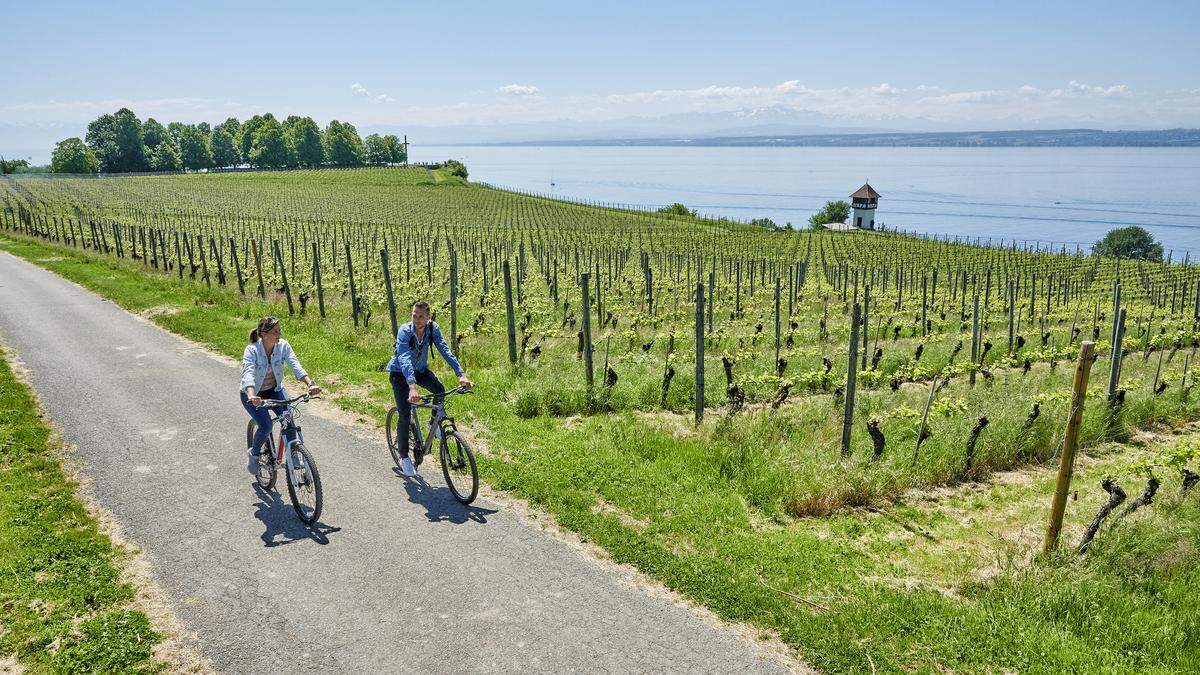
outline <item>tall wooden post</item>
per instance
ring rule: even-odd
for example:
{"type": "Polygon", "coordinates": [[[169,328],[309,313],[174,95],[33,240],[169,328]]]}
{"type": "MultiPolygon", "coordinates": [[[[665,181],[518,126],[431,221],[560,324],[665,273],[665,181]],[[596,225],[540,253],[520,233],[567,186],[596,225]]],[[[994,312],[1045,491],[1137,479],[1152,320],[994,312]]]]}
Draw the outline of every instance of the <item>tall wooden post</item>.
{"type": "MultiPolygon", "coordinates": [[[[511,364],[515,365],[517,361],[516,336],[513,300],[513,294],[510,263],[506,257],[502,265],[504,285],[507,331],[509,360],[511,364]]],[[[585,309],[585,333],[588,327],[586,306],[585,309]]],[[[586,289],[585,291],[585,303],[586,301],[586,289]]],[[[589,376],[590,374],[590,362],[589,364],[589,376]]],[[[585,281],[586,285],[586,275],[584,275],[585,281]]],[[[590,343],[588,346],[590,354],[590,343]]]]}
{"type": "Polygon", "coordinates": [[[386,247],[380,250],[382,271],[384,276],[385,288],[388,304],[392,335],[396,335],[398,332],[397,314],[390,272],[389,255],[388,251],[386,247]]]}
{"type": "Polygon", "coordinates": [[[289,316],[294,315],[294,307],[286,273],[286,268],[283,261],[279,244],[277,239],[272,239],[273,252],[278,265],[281,280],[281,284],[284,290],[288,305],[289,312],[289,316]]]}
{"type": "Polygon", "coordinates": [[[850,455],[850,443],[853,419],[856,384],[856,377],[858,366],[857,354],[859,338],[859,325],[861,318],[861,306],[856,302],[852,310],[845,390],[843,424],[841,440],[841,454],[843,458],[850,455]]]}
{"type": "Polygon", "coordinates": [[[704,380],[704,355],[705,351],[704,336],[704,313],[705,299],[703,283],[697,283],[695,287],[695,383],[694,414],[695,423],[699,425],[703,418],[705,403],[704,380]]]}
{"type": "Polygon", "coordinates": [[[311,244],[314,269],[313,269],[315,284],[316,284],[320,317],[323,319],[326,318],[326,313],[323,292],[323,288],[320,264],[318,243],[314,240],[311,244]]]}
{"type": "Polygon", "coordinates": [[[349,288],[352,305],[352,318],[356,327],[359,325],[359,304],[355,282],[354,272],[350,245],[348,241],[344,243],[349,284],[349,288]]]}
{"type": "Polygon", "coordinates": [[[1073,474],[1073,466],[1078,443],[1078,436],[1082,421],[1087,386],[1095,348],[1094,342],[1086,341],[1082,343],[1075,371],[1071,402],[1060,461],[1060,466],[1051,506],[1050,517],[1045,537],[1043,554],[1048,555],[1053,551],[1057,544],[1060,533],[1067,499],[1073,474]]]}
{"type": "MultiPolygon", "coordinates": [[[[582,314],[583,354],[589,400],[592,395],[594,384],[593,359],[591,339],[591,319],[590,284],[589,273],[583,272],[580,278],[581,282],[582,302],[582,314]]],[[[515,338],[512,349],[515,358],[515,338]]]]}

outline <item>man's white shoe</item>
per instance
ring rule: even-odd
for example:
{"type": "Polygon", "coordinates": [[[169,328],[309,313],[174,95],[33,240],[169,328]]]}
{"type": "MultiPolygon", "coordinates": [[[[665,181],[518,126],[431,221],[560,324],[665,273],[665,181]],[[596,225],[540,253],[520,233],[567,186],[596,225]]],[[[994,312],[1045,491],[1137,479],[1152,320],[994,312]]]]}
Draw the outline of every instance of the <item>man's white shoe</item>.
{"type": "Polygon", "coordinates": [[[258,475],[260,468],[259,454],[248,448],[247,453],[247,471],[252,475],[258,475]]]}
{"type": "Polygon", "coordinates": [[[402,472],[405,477],[414,477],[418,475],[417,471],[414,466],[410,458],[404,457],[401,462],[401,466],[402,472]]]}

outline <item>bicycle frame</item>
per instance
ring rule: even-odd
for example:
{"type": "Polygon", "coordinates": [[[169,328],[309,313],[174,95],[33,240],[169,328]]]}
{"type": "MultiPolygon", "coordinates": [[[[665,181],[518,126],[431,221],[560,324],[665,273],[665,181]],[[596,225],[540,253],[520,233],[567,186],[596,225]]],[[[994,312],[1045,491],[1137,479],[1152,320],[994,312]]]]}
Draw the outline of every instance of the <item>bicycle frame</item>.
{"type": "Polygon", "coordinates": [[[272,425],[278,424],[280,428],[279,441],[275,450],[275,463],[286,466],[289,480],[293,486],[297,486],[299,482],[295,475],[296,468],[293,466],[291,448],[298,443],[303,444],[304,440],[301,427],[295,423],[293,411],[295,406],[290,401],[269,405],[268,407],[281,409],[277,416],[272,418],[272,425]],[[291,441],[285,440],[289,433],[292,437],[291,441]]]}
{"type": "Polygon", "coordinates": [[[453,420],[446,415],[443,404],[429,404],[420,403],[416,404],[412,404],[412,408],[426,408],[434,411],[428,423],[422,446],[423,453],[428,454],[432,448],[435,429],[441,428],[442,422],[449,422],[449,426],[453,429],[453,420]]]}

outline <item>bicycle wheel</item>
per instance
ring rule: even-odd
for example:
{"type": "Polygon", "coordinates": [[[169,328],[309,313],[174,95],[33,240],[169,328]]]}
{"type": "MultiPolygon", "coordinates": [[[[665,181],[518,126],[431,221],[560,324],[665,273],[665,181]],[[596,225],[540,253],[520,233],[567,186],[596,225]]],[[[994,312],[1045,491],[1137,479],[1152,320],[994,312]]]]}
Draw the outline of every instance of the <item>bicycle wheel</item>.
{"type": "Polygon", "coordinates": [[[399,451],[399,413],[398,408],[393,407],[388,411],[386,426],[386,435],[388,447],[396,467],[400,469],[402,458],[399,451]]]}
{"type": "Polygon", "coordinates": [[[323,504],[321,482],[317,467],[310,454],[302,444],[298,443],[291,447],[293,471],[288,470],[288,492],[294,508],[300,520],[307,525],[313,525],[319,518],[323,504]]]}
{"type": "MultiPolygon", "coordinates": [[[[255,477],[256,482],[263,490],[269,490],[274,487],[277,475],[277,466],[274,460],[274,435],[270,433],[259,449],[260,454],[259,461],[259,470],[255,477]]],[[[256,422],[252,418],[248,423],[246,444],[248,448],[251,446],[256,429],[256,422]]]]}
{"type": "Polygon", "coordinates": [[[476,463],[468,444],[456,431],[443,430],[443,436],[440,446],[440,457],[444,479],[456,500],[463,504],[469,504],[476,498],[478,491],[478,477],[476,463]]]}

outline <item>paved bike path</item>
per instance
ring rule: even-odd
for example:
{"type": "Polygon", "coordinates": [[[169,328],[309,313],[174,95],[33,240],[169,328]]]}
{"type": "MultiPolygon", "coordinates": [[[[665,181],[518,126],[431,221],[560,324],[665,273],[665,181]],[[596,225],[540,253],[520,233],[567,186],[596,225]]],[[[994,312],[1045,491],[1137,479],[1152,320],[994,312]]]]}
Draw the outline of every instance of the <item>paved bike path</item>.
{"type": "Polygon", "coordinates": [[[394,475],[383,440],[367,441],[310,412],[301,419],[325,486],[325,509],[315,535],[296,520],[281,476],[276,495],[256,492],[244,468],[245,414],[236,398],[239,370],[50,272],[0,250],[0,336],[26,365],[33,388],[76,451],[98,501],[115,515],[127,538],[144,551],[177,616],[198,636],[197,649],[222,672],[468,671],[472,672],[583,671],[781,672],[778,658],[681,607],[637,589],[609,571],[483,498],[469,509],[454,502],[432,465],[424,467],[429,483],[408,482],[394,475]]]}

